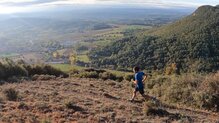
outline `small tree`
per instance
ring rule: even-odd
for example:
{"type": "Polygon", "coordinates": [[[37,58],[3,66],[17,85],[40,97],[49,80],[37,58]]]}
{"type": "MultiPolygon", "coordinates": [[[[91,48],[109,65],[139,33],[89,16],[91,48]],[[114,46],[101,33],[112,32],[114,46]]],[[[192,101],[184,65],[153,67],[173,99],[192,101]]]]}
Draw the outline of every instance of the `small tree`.
{"type": "Polygon", "coordinates": [[[76,63],[77,59],[77,57],[76,53],[71,53],[69,57],[69,58],[71,65],[74,65],[76,63]]]}

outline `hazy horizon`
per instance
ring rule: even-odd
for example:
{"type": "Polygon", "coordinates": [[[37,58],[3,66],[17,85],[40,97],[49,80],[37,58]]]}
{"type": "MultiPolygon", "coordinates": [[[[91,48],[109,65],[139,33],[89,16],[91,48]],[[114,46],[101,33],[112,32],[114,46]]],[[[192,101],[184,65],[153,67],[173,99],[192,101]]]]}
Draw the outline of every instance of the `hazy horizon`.
{"type": "Polygon", "coordinates": [[[125,7],[144,8],[161,8],[168,9],[177,8],[181,9],[183,8],[190,9],[194,9],[202,5],[217,5],[218,3],[214,0],[209,1],[205,0],[198,0],[200,1],[192,0],[146,0],[148,1],[142,0],[92,0],[43,0],[45,1],[39,0],[1,0],[0,2],[0,6],[1,10],[0,14],[6,14],[21,13],[25,13],[39,11],[45,11],[53,9],[57,9],[60,7],[64,7],[71,6],[75,8],[80,8],[81,6],[90,7],[99,7],[97,6],[106,7],[125,7]]]}

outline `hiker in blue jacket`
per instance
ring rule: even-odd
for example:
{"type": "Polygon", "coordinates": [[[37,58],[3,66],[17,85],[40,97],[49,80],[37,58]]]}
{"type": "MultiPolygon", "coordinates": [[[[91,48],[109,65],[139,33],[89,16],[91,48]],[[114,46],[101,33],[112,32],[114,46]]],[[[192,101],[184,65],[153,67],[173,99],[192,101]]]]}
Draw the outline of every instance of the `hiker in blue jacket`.
{"type": "Polygon", "coordinates": [[[147,79],[147,75],[145,75],[145,73],[139,70],[141,69],[139,67],[135,67],[134,66],[133,71],[135,74],[135,79],[133,81],[135,84],[135,90],[134,88],[132,99],[131,97],[130,101],[133,101],[136,96],[137,91],[138,92],[147,100],[152,99],[152,100],[156,100],[156,98],[154,97],[152,97],[148,95],[144,94],[144,84],[143,82],[147,79]]]}

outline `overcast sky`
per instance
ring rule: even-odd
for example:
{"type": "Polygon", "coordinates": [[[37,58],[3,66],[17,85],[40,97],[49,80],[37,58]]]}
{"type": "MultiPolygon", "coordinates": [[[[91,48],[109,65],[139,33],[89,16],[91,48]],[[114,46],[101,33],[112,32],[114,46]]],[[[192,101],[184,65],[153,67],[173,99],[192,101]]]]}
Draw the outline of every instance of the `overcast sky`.
{"type": "Polygon", "coordinates": [[[219,0],[0,0],[0,13],[3,14],[19,12],[32,11],[30,10],[42,9],[56,6],[60,5],[83,4],[99,5],[97,4],[104,5],[127,5],[151,7],[160,7],[164,8],[177,7],[192,7],[194,8],[203,5],[215,5],[219,4],[219,0]]]}

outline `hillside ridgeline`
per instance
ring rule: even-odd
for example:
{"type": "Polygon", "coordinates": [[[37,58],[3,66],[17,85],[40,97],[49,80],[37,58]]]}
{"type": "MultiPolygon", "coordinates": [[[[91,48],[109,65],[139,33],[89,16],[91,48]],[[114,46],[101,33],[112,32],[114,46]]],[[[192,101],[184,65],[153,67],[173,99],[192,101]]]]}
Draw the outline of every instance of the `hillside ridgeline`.
{"type": "Polygon", "coordinates": [[[93,51],[89,55],[91,59],[93,64],[100,67],[107,67],[112,66],[115,68],[128,68],[131,66],[139,65],[142,68],[149,70],[154,70],[156,69],[161,70],[169,66],[170,64],[175,63],[179,71],[188,72],[211,72],[219,70],[219,63],[218,65],[219,57],[219,6],[202,6],[197,9],[194,13],[172,24],[148,31],[143,32],[139,33],[134,36],[125,38],[121,40],[111,44],[105,47],[100,48],[93,51]]]}

